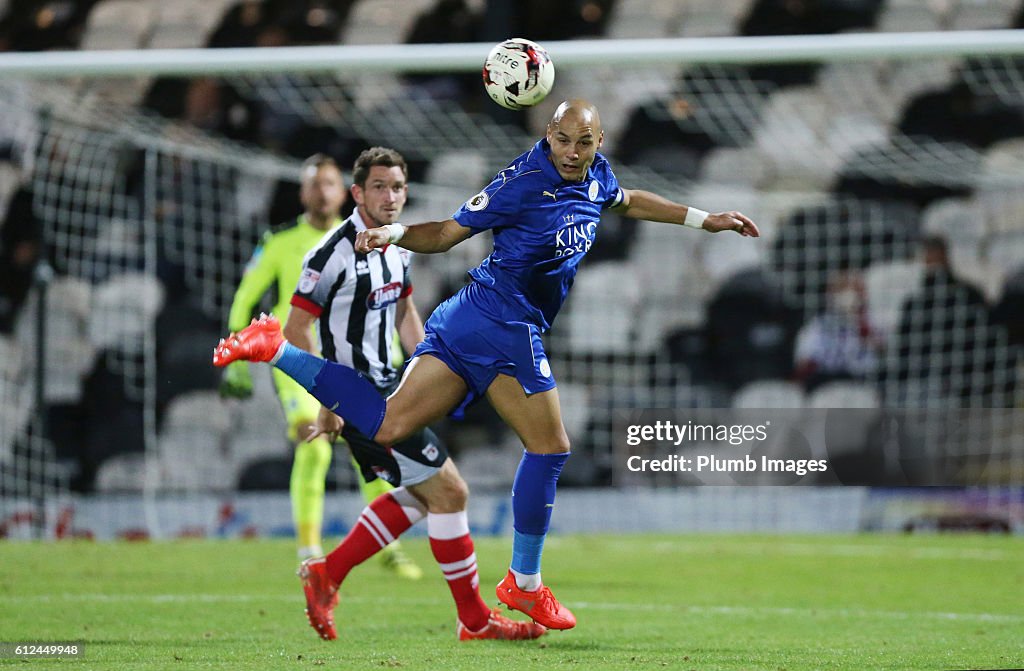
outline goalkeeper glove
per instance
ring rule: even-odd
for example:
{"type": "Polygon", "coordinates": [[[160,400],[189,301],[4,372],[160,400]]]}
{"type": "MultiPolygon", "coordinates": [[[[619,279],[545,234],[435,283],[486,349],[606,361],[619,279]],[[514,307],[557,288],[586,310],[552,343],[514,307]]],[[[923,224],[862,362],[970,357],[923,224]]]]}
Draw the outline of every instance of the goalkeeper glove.
{"type": "Polygon", "coordinates": [[[251,397],[253,392],[253,386],[248,361],[240,360],[228,365],[223,375],[219,390],[221,397],[226,398],[236,398],[243,399],[251,397]]]}

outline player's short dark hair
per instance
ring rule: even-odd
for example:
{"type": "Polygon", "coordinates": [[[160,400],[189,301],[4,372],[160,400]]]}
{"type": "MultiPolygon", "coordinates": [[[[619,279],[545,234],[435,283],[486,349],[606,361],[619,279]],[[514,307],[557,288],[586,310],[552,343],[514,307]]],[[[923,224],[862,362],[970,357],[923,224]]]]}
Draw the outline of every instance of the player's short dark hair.
{"type": "Polygon", "coordinates": [[[320,153],[316,153],[304,160],[302,164],[300,174],[304,180],[310,170],[318,170],[324,167],[332,167],[341,172],[341,169],[335,159],[325,154],[320,153]]]}
{"type": "Polygon", "coordinates": [[[357,157],[353,170],[353,183],[363,187],[372,167],[376,166],[393,167],[399,167],[407,180],[408,170],[404,157],[396,150],[380,146],[376,146],[365,150],[357,157]]]}

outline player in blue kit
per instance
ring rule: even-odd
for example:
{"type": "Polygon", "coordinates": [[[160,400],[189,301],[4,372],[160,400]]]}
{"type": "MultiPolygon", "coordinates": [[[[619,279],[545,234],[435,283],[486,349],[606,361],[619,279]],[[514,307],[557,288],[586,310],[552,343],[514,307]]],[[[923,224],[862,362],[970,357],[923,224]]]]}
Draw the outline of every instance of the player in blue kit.
{"type": "MultiPolygon", "coordinates": [[[[240,359],[268,361],[301,383],[320,401],[379,443],[392,444],[484,395],[518,435],[525,448],[512,488],[514,533],[511,568],[496,590],[500,601],[552,629],[570,629],[577,622],[569,609],[561,605],[541,580],[540,560],[554,502],[557,481],[571,448],[562,423],[556,384],[539,336],[550,327],[573,282],[578,265],[591,246],[604,210],[613,209],[635,219],[681,224],[712,232],[733,231],[748,237],[760,236],[756,224],[738,211],[712,214],[667,200],[648,191],[620,187],[607,159],[597,152],[604,140],[598,110],[586,100],[572,100],[561,103],[548,125],[546,136],[513,162],[447,220],[408,227],[396,223],[358,233],[356,249],[365,253],[392,244],[420,253],[440,253],[482,230],[493,230],[494,251],[470,273],[473,281],[437,308],[425,324],[426,337],[416,349],[400,386],[385,402],[355,370],[316,357],[284,342],[272,318],[262,319],[218,344],[213,358],[216,366],[240,359]]],[[[320,432],[338,430],[333,418],[318,425],[320,432]]]]}

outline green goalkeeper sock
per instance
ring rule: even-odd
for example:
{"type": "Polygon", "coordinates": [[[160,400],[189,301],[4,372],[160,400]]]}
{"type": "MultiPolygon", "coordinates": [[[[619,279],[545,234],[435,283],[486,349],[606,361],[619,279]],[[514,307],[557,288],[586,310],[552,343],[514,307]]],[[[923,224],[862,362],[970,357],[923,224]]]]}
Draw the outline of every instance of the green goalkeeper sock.
{"type": "Polygon", "coordinates": [[[324,506],[325,481],[332,454],[331,444],[324,438],[320,437],[312,441],[299,443],[296,447],[290,481],[290,490],[293,518],[296,528],[299,548],[319,548],[322,544],[321,534],[324,506]]]}

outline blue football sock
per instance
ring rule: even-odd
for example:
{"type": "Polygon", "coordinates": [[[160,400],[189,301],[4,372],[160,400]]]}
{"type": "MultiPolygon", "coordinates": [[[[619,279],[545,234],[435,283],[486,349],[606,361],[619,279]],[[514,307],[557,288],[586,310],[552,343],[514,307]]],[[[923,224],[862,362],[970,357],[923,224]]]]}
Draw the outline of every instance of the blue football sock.
{"type": "Polygon", "coordinates": [[[317,357],[287,342],[274,365],[294,379],[324,405],[350,423],[366,436],[372,438],[376,435],[383,421],[386,409],[386,401],[378,392],[374,385],[360,373],[349,367],[317,357]]]}
{"type": "Polygon", "coordinates": [[[537,454],[524,451],[523,457],[517,470],[512,490],[513,524],[514,528],[512,570],[526,574],[540,573],[540,563],[544,540],[548,530],[556,493],[557,481],[563,466],[570,453],[550,454],[537,454]]]}
{"type": "Polygon", "coordinates": [[[316,376],[320,373],[327,361],[313,355],[290,343],[286,342],[277,359],[278,360],[272,364],[291,377],[309,391],[314,385],[316,376]]]}

